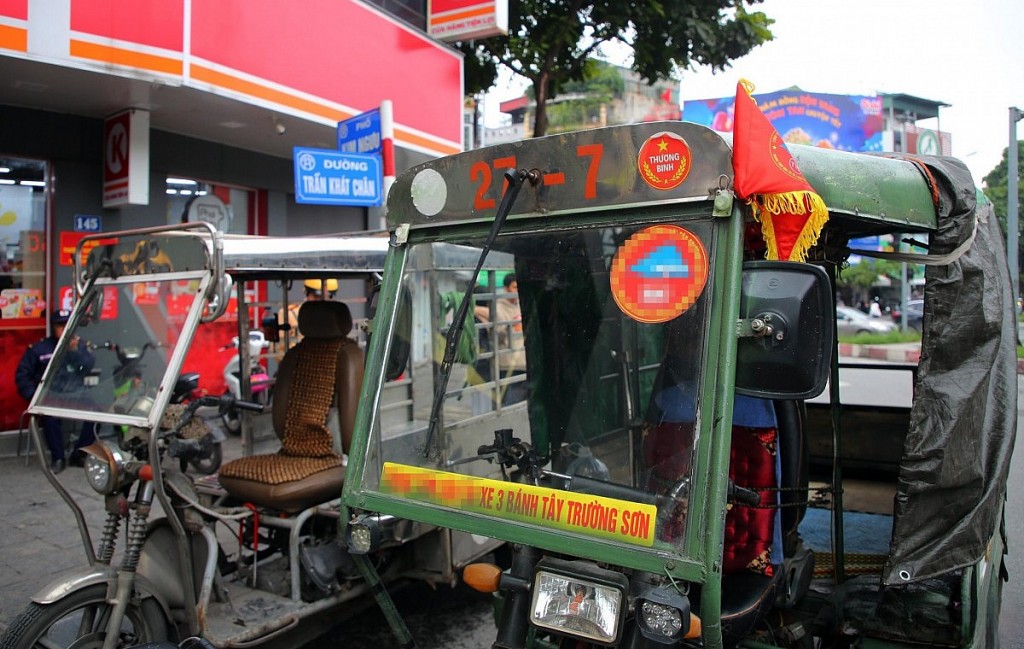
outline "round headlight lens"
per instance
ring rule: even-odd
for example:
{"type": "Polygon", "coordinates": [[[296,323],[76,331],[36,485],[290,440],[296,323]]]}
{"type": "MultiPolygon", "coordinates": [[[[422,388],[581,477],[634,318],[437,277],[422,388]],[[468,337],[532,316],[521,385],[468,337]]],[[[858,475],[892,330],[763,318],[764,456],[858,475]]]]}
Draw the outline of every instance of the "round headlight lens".
{"type": "Polygon", "coordinates": [[[89,454],[85,457],[84,466],[86,477],[89,484],[93,489],[102,494],[109,494],[112,490],[114,473],[108,460],[89,454]]]}

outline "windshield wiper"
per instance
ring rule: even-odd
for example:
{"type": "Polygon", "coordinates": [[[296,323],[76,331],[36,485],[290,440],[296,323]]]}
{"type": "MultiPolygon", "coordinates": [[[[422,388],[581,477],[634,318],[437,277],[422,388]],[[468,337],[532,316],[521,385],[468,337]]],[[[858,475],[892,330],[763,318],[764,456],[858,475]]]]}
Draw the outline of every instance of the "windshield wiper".
{"type": "Polygon", "coordinates": [[[493,245],[518,195],[524,180],[528,180],[534,185],[540,180],[540,173],[535,170],[528,171],[524,169],[515,170],[509,169],[503,174],[508,185],[499,205],[490,231],[484,243],[477,263],[447,334],[443,357],[440,368],[432,405],[423,457],[428,458],[457,350],[459,340],[462,333],[475,286],[488,252],[493,245]]]}

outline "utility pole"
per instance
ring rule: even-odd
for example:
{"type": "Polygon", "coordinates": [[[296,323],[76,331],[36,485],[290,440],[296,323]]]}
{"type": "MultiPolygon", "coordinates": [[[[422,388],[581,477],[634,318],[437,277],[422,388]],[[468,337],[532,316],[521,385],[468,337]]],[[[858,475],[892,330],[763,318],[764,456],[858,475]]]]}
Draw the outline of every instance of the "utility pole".
{"type": "Polygon", "coordinates": [[[1007,171],[1008,189],[1007,232],[1007,258],[1013,290],[1013,306],[1015,318],[1015,323],[1020,312],[1019,305],[1020,292],[1019,277],[1019,261],[1018,257],[1019,225],[1018,185],[1019,181],[1017,131],[1017,122],[1024,118],[1024,112],[1015,107],[1009,107],[1009,140],[1007,156],[1008,167],[1007,171]]]}

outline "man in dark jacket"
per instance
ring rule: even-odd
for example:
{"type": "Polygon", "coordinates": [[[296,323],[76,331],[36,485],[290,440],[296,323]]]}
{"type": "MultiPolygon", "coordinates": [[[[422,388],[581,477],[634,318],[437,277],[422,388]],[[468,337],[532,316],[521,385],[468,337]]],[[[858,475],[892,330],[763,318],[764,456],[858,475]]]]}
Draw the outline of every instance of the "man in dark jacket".
{"type": "MultiPolygon", "coordinates": [[[[26,401],[30,401],[41,381],[70,315],[68,310],[56,310],[51,313],[50,320],[52,331],[51,335],[30,346],[23,355],[16,370],[15,381],[19,393],[26,401]]],[[[41,423],[45,439],[51,455],[51,468],[56,474],[65,469],[64,443],[60,419],[51,417],[41,417],[41,423]]],[[[87,346],[76,338],[71,341],[65,383],[69,379],[80,382],[82,377],[91,369],[95,361],[87,346]]],[[[80,465],[82,461],[79,449],[95,442],[95,423],[85,422],[71,458],[72,464],[80,465]]],[[[60,377],[56,377],[54,385],[59,385],[60,377]]]]}

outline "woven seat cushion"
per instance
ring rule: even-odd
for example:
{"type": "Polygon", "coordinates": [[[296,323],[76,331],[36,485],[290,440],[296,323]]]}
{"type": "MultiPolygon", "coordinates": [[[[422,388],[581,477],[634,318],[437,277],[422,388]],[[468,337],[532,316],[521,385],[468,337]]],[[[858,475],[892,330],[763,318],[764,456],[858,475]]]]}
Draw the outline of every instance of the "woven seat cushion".
{"type": "MultiPolygon", "coordinates": [[[[281,449],[276,454],[246,457],[225,464],[220,470],[220,483],[228,493],[237,498],[263,506],[290,511],[339,497],[345,473],[340,456],[334,452],[331,435],[326,426],[327,414],[335,394],[335,378],[340,349],[354,342],[343,338],[318,338],[309,335],[287,353],[294,359],[294,371],[284,403],[284,432],[281,449]]],[[[281,397],[280,392],[275,395],[275,400],[281,397]]]]}
{"type": "MultiPolygon", "coordinates": [[[[345,476],[345,467],[339,464],[309,474],[300,479],[277,483],[259,482],[247,479],[226,477],[221,473],[219,480],[222,487],[234,497],[246,502],[287,512],[297,512],[340,496],[345,476]]],[[[289,458],[276,455],[247,457],[242,460],[260,460],[259,464],[285,463],[301,461],[305,458],[289,458]]],[[[262,470],[261,466],[254,466],[253,470],[262,470]]]]}

